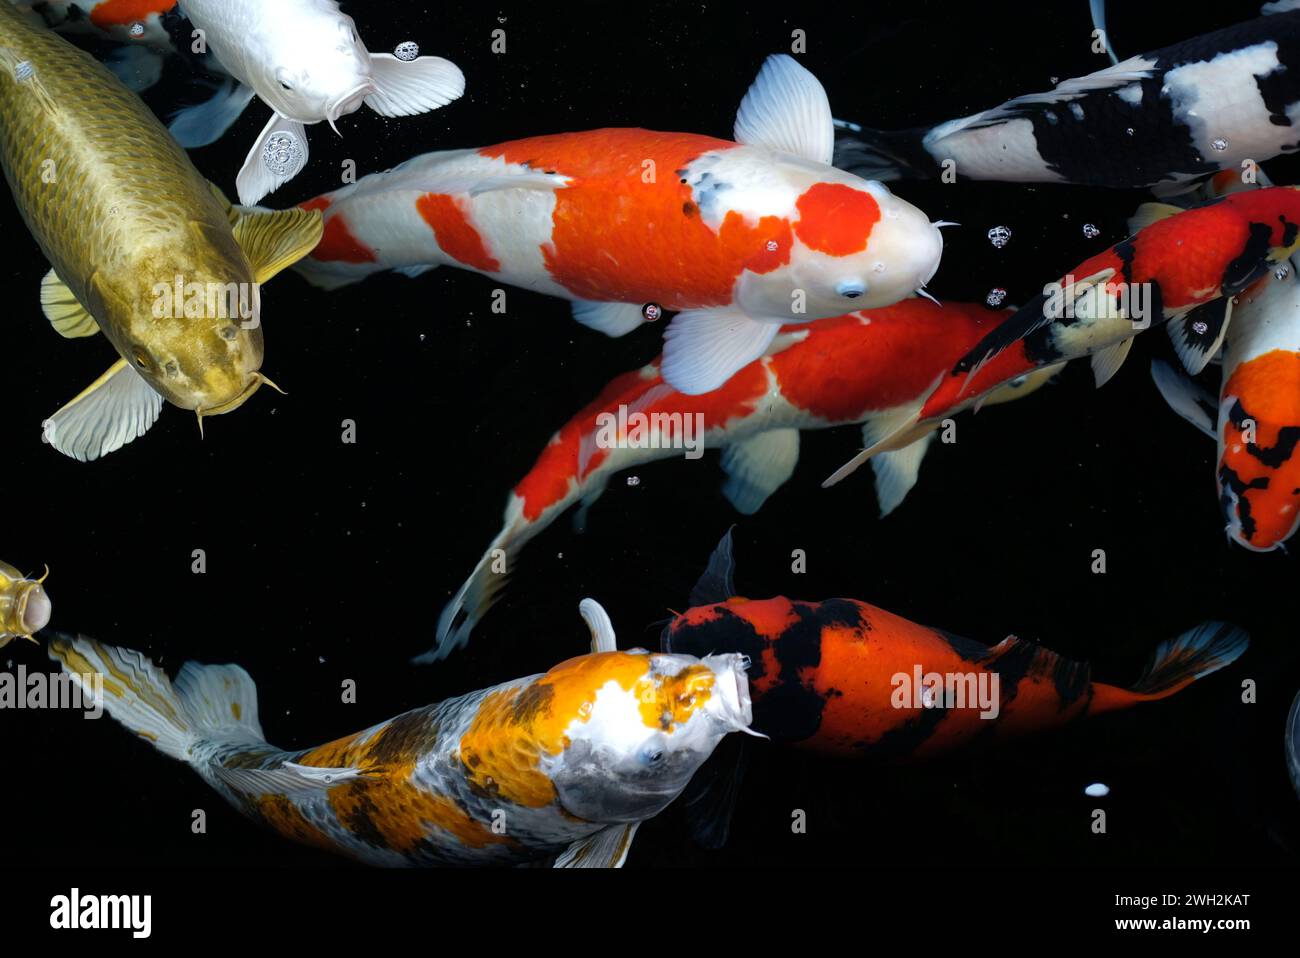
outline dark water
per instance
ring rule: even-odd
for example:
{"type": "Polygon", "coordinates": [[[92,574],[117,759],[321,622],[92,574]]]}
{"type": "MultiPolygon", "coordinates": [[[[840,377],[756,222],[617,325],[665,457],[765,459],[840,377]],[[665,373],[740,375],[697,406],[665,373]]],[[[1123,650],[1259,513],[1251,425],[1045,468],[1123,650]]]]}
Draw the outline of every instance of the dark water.
{"type": "MultiPolygon", "coordinates": [[[[284,747],[321,743],[419,705],[548,668],[588,646],[576,603],[593,595],[609,610],[624,644],[652,645],[669,608],[680,609],[717,538],[737,520],[738,587],[748,596],[853,597],[990,644],[1012,633],[1092,664],[1098,680],[1129,684],[1155,645],[1210,617],[1242,624],[1254,640],[1242,661],[1169,699],[990,751],[905,767],[831,761],[770,747],[756,750],[729,847],[715,853],[692,846],[677,807],[640,828],[628,866],[687,865],[1006,865],[1294,864],[1300,844],[1300,810],[1283,764],[1283,716],[1300,683],[1295,556],[1251,554],[1227,544],[1215,498],[1212,444],[1166,409],[1145,370],[1169,346],[1161,331],[1140,338],[1124,371],[1100,392],[1080,367],[1031,399],[960,419],[958,443],[933,449],[911,498],[890,519],[878,521],[868,470],[828,491],[819,482],[860,446],[856,428],[805,434],[797,474],[755,517],[739,520],[721,496],[716,454],[641,467],[635,487],[616,477],[579,537],[564,518],[526,549],[511,587],[464,650],[434,669],[406,664],[431,644],[436,617],[498,529],[506,495],[553,432],[617,373],[640,366],[660,351],[657,327],[614,341],[575,325],[564,302],[510,289],[507,315],[490,313],[491,280],[446,268],[415,281],[388,275],[327,295],[287,273],[264,290],[265,369],[290,395],[262,391],[239,412],[210,421],[201,442],[192,417],[168,406],[150,434],[97,464],[73,463],[40,443],[39,423],[115,359],[103,340],[60,341],[41,319],[36,295],[45,266],[7,197],[0,204],[6,236],[7,560],[29,568],[48,561],[56,627],[142,650],[173,672],[185,659],[241,663],[257,681],[268,739],[284,747]],[[1108,811],[1107,835],[1090,831],[1092,808],[1108,811]],[[1258,704],[1241,704],[1242,680],[1258,682],[1258,704]],[[191,574],[192,549],[206,550],[207,574],[191,574]],[[807,812],[808,834],[791,833],[792,810],[807,812]],[[357,704],[340,703],[343,680],[357,681],[357,704]],[[1096,780],[1112,788],[1100,803],[1082,794],[1096,780]],[[794,548],[808,553],[807,573],[790,572],[794,548]],[[1089,569],[1096,548],[1107,550],[1107,574],[1089,569]],[[356,421],[357,443],[341,442],[342,420],[356,421]]],[[[410,39],[462,66],[469,85],[463,100],[427,116],[388,121],[364,110],[342,121],[343,139],[313,128],[311,166],[267,202],[285,206],[336,187],[344,159],[371,173],[421,152],[601,126],[637,126],[729,136],[736,107],[765,55],[788,49],[793,28],[807,31],[805,63],[824,82],[837,115],[889,129],[950,119],[1106,65],[1090,48],[1086,2],[1022,5],[883,2],[747,9],[716,3],[497,7],[395,2],[349,5],[373,51],[410,39]],[[490,31],[507,29],[507,54],[490,52],[490,31]]],[[[351,868],[345,861],[293,845],[244,821],[196,777],[111,722],[24,711],[3,716],[10,796],[38,814],[10,819],[7,849],[43,864],[351,868]],[[207,810],[208,834],[191,834],[191,812],[207,810]]],[[[1142,194],[1062,187],[902,184],[897,191],[935,218],[958,221],[931,290],[942,299],[979,301],[996,286],[1021,303],[1071,266],[1120,239],[1142,194]],[[984,237],[992,225],[1010,226],[1014,240],[999,252],[984,237]]],[[[1256,3],[1152,3],[1110,10],[1112,35],[1123,56],[1252,17],[1256,3]]],[[[199,169],[226,189],[267,114],[255,104],[218,145],[193,154],[199,169]]],[[[188,94],[176,66],[146,99],[164,113],[188,94]]],[[[44,650],[16,643],[0,659],[42,668],[44,650]]],[[[1265,165],[1277,183],[1297,182],[1296,162],[1265,165]]]]}

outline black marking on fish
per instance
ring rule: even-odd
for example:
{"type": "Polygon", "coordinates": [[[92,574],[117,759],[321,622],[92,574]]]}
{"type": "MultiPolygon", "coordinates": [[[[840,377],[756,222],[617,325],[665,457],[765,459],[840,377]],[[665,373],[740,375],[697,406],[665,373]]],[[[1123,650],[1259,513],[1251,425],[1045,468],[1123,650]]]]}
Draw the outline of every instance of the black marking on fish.
{"type": "MultiPolygon", "coordinates": [[[[1277,442],[1271,447],[1266,447],[1252,443],[1246,443],[1246,449],[1259,461],[1268,468],[1276,469],[1291,459],[1300,443],[1300,426],[1289,425],[1279,429],[1277,442]]],[[[1229,417],[1231,422],[1239,431],[1243,431],[1248,420],[1258,423],[1244,408],[1242,402],[1238,398],[1230,409],[1229,417]]]]}
{"type": "Polygon", "coordinates": [[[1270,483],[1268,477],[1259,477],[1248,483],[1243,482],[1232,468],[1224,463],[1219,472],[1220,482],[1225,491],[1221,495],[1220,500],[1223,511],[1231,516],[1231,508],[1236,505],[1236,517],[1239,523],[1242,537],[1248,541],[1252,540],[1257,531],[1257,524],[1253,518],[1250,501],[1245,494],[1249,489],[1266,489],[1270,483]]]}
{"type": "Polygon", "coordinates": [[[854,742],[855,746],[866,752],[873,758],[885,761],[909,758],[929,739],[947,716],[949,711],[945,706],[936,706],[922,709],[919,714],[903,723],[886,731],[877,740],[854,742]]]}
{"type": "Polygon", "coordinates": [[[1223,293],[1230,295],[1240,292],[1269,270],[1270,265],[1268,258],[1272,245],[1271,240],[1273,229],[1269,224],[1250,222],[1249,227],[1250,235],[1240,255],[1231,262],[1224,271],[1222,282],[1223,293]]]}

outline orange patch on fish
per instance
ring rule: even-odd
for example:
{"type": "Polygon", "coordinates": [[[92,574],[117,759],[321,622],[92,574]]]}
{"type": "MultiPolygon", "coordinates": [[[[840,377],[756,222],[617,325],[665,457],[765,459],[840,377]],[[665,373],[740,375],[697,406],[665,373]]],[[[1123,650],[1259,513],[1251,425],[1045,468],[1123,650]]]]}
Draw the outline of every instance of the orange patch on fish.
{"type": "Polygon", "coordinates": [[[482,155],[566,176],[571,182],[556,189],[551,241],[541,247],[549,274],[574,295],[582,299],[639,303],[655,302],[670,310],[730,305],[735,282],[745,269],[766,273],[788,262],[791,244],[790,223],[772,215],[751,224],[735,211],[729,212],[716,232],[703,222],[690,185],[682,181],[684,169],[706,152],[736,149],[736,143],[697,135],[629,129],[606,129],[531,138],[485,148],[482,155]]]}
{"type": "Polygon", "coordinates": [[[434,232],[439,248],[445,253],[464,265],[486,272],[498,272],[501,268],[500,264],[488,251],[480,234],[469,220],[460,200],[450,195],[429,193],[418,198],[416,204],[418,212],[434,232]]]}
{"type": "Polygon", "coordinates": [[[336,844],[323,832],[305,817],[300,809],[286,796],[268,793],[251,800],[251,810],[268,825],[285,837],[297,842],[329,850],[337,850],[336,844]]]}
{"type": "Polygon", "coordinates": [[[103,28],[130,24],[143,21],[152,15],[168,12],[176,7],[178,0],[103,0],[90,10],[90,20],[96,27],[103,28]]]}
{"type": "Polygon", "coordinates": [[[793,224],[796,235],[809,248],[834,256],[850,255],[865,250],[871,233],[881,214],[878,203],[870,194],[844,184],[834,183],[818,183],[802,194],[795,203],[801,217],[793,224]]]}
{"type": "Polygon", "coordinates": [[[574,722],[586,723],[593,713],[598,693],[611,682],[636,696],[644,725],[672,732],[674,723],[683,722],[709,699],[713,681],[712,673],[704,666],[690,666],[676,676],[652,675],[648,656],[621,652],[608,652],[578,657],[559,664],[529,686],[504,688],[487,696],[459,744],[461,760],[472,786],[523,807],[542,807],[555,801],[555,786],[540,767],[542,755],[555,756],[569,745],[568,731],[574,722]]]}

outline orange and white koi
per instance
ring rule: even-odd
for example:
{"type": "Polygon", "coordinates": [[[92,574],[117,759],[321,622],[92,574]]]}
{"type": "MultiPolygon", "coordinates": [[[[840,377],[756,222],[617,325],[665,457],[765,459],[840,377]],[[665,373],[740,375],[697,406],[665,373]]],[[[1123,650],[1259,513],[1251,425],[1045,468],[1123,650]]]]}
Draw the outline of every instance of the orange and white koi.
{"type": "Polygon", "coordinates": [[[1300,247],[1300,191],[1292,187],[1272,187],[1236,192],[1186,210],[1162,203],[1145,204],[1130,222],[1134,232],[1129,238],[1084,262],[1019,310],[1013,320],[998,327],[964,356],[896,432],[860,454],[826,480],[826,485],[837,483],[877,452],[907,444],[929,424],[967,406],[1008,380],[1045,365],[1090,355],[1098,386],[1104,384],[1120,367],[1140,331],[1165,322],[1182,363],[1191,373],[1199,373],[1218,351],[1230,324],[1235,296],[1275,269],[1300,247]]]}
{"type": "Polygon", "coordinates": [[[51,601],[43,586],[49,570],[39,579],[28,578],[8,563],[0,561],[0,649],[18,637],[34,642],[33,636],[48,624],[52,608],[51,601]]]}
{"type": "Polygon", "coordinates": [[[670,805],[725,734],[747,730],[751,717],[744,658],[739,655],[686,656],[617,651],[609,618],[594,600],[585,600],[580,608],[593,634],[593,652],[561,663],[548,671],[418,709],[316,748],[286,752],[266,743],[259,723],[256,685],[240,666],[184,664],[174,683],[143,655],[80,637],[53,639],[49,653],[80,686],[87,676],[103,675],[103,702],[112,717],[170,757],[186,762],[236,808],[289,838],[381,866],[477,865],[549,860],[567,867],[620,866],[638,825],[670,805]]]}
{"type": "Polygon", "coordinates": [[[881,186],[830,167],[833,133],[827,96],[817,79],[788,55],[769,57],[739,108],[733,141],[691,134],[616,128],[536,137],[479,149],[430,153],[303,204],[324,214],[326,235],[300,271],[315,284],[331,289],[387,269],[415,275],[439,265],[456,265],[522,287],[575,301],[575,319],[612,336],[637,328],[660,308],[678,311],[666,333],[662,368],[666,381],[684,394],[708,393],[765,352],[782,325],[839,317],[850,307],[881,307],[914,295],[937,271],[943,247],[939,229],[922,212],[881,186]]]}
{"type": "MultiPolygon", "coordinates": [[[[907,412],[962,355],[992,329],[1011,318],[1012,310],[992,311],[981,305],[949,302],[942,307],[924,298],[912,298],[882,309],[864,310],[812,325],[785,325],[765,356],[744,367],[721,388],[698,396],[683,395],[664,383],[659,360],[618,377],[555,434],[508,498],[503,526],[464,585],[445,607],[438,624],[436,648],[414,660],[421,663],[436,661],[467,642],[471,631],[499,596],[524,546],[579,502],[578,527],[615,473],[633,466],[712,448],[723,450],[724,494],[739,513],[752,515],[790,478],[798,461],[800,431],[861,423],[866,444],[891,431],[896,417],[907,412]],[[618,422],[630,424],[623,434],[607,435],[618,422]]],[[[934,433],[927,433],[908,447],[873,459],[881,515],[892,513],[914,485],[934,433]]],[[[1029,395],[1060,369],[1052,365],[1009,383],[986,401],[991,404],[1029,395]]]]}

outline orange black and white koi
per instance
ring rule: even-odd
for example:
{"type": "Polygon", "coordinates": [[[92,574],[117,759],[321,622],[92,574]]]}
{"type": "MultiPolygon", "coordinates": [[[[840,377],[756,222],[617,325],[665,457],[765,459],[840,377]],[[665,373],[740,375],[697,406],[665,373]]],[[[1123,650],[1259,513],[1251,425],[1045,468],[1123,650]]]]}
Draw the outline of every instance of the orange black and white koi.
{"type": "Polygon", "coordinates": [[[647,303],[678,312],[666,332],[662,371],[667,382],[686,394],[717,390],[734,372],[763,355],[782,325],[840,317],[848,308],[885,306],[911,296],[935,274],[943,251],[939,229],[923,213],[882,187],[830,167],[833,133],[829,104],[818,79],[787,55],[769,57],[739,108],[733,141],[689,134],[615,128],[537,137],[480,149],[430,153],[303,204],[324,214],[326,234],[301,271],[311,282],[330,289],[388,269],[415,275],[439,265],[456,265],[532,290],[573,300],[575,319],[610,335],[622,335],[642,325],[647,303]]]}
{"type": "Polygon", "coordinates": [[[1190,372],[1198,374],[1218,351],[1230,324],[1234,297],[1285,262],[1300,244],[1300,191],[1293,187],[1270,187],[1232,193],[1186,210],[1162,203],[1146,203],[1130,222],[1134,235],[1084,262],[1031,301],[963,357],[894,435],[865,450],[826,480],[827,486],[841,480],[877,452],[905,445],[927,425],[973,403],[990,390],[1041,366],[1090,355],[1098,386],[1109,380],[1126,359],[1134,337],[1147,327],[1166,323],[1181,361],[1190,372]]]}
{"type": "Polygon", "coordinates": [[[1300,10],[1293,1],[1268,5],[1269,15],[1179,43],[1060,84],[1050,91],[1018,97],[992,109],[931,127],[900,131],[869,131],[851,123],[839,124],[850,133],[837,145],[836,164],[865,176],[886,180],[902,177],[939,178],[946,162],[959,179],[1038,182],[1180,191],[1221,169],[1240,170],[1244,161],[1262,162],[1300,147],[1300,10]]]}
{"type": "MultiPolygon", "coordinates": [[[[1157,647],[1142,677],[1129,689],[1093,681],[1088,663],[1070,661],[1032,642],[1010,637],[992,647],[918,624],[861,601],[842,599],[808,602],[779,597],[751,601],[734,593],[731,533],[725,535],[690,598],[691,608],[669,621],[661,635],[661,649],[672,654],[697,654],[700,649],[746,655],[753,707],[753,730],[779,742],[825,754],[897,761],[926,759],[958,748],[1053,728],[1082,718],[1169,697],[1196,680],[1230,664],[1246,650],[1249,639],[1241,629],[1211,621],[1157,647]]],[[[703,777],[687,799],[693,804],[712,789],[734,796],[733,767],[715,782],[703,777]]]]}
{"type": "Polygon", "coordinates": [[[111,716],[168,756],[186,762],[236,808],[287,837],[380,866],[474,865],[553,860],[558,867],[621,866],[637,826],[670,805],[725,734],[746,730],[751,717],[744,658],[736,653],[696,657],[617,651],[608,615],[589,598],[580,608],[593,633],[593,652],[561,663],[551,670],[411,711],[358,733],[312,749],[285,751],[266,743],[259,721],[256,687],[240,666],[184,664],[174,683],[145,656],[83,638],[57,637],[49,651],[79,686],[87,675],[103,675],[104,704],[111,716]]]}
{"type": "Polygon", "coordinates": [[[53,606],[43,586],[48,571],[38,579],[29,578],[7,563],[0,561],[0,649],[19,637],[34,642],[33,635],[47,626],[53,606]]]}
{"type": "MultiPolygon", "coordinates": [[[[743,368],[720,389],[697,396],[682,395],[664,383],[657,361],[618,377],[555,434],[508,498],[503,525],[469,578],[444,609],[437,630],[437,647],[415,661],[434,662],[468,641],[469,634],[501,592],[515,563],[523,547],[575,504],[581,503],[578,527],[615,472],[683,454],[685,430],[699,421],[701,434],[691,437],[698,448],[723,449],[724,494],[739,512],[752,515],[790,478],[797,464],[801,431],[862,423],[865,442],[890,431],[896,416],[933,387],[936,379],[988,332],[1013,314],[1008,310],[994,312],[982,305],[948,302],[942,307],[925,298],[912,298],[888,307],[858,312],[814,324],[784,326],[766,355],[743,368]],[[601,425],[617,419],[620,408],[642,419],[615,443],[601,442],[601,425]]],[[[909,446],[873,459],[882,516],[894,511],[913,486],[934,434],[928,433],[909,446]]],[[[1053,365],[1007,384],[986,401],[991,404],[1029,395],[1059,370],[1053,365]]]]}
{"type": "Polygon", "coordinates": [[[1153,362],[1152,373],[1162,394],[1176,411],[1218,442],[1217,478],[1219,499],[1230,539],[1253,551],[1263,552],[1281,548],[1300,526],[1300,284],[1293,269],[1285,267],[1259,281],[1239,296],[1223,352],[1221,391],[1217,399],[1192,380],[1161,361],[1153,362]]]}

